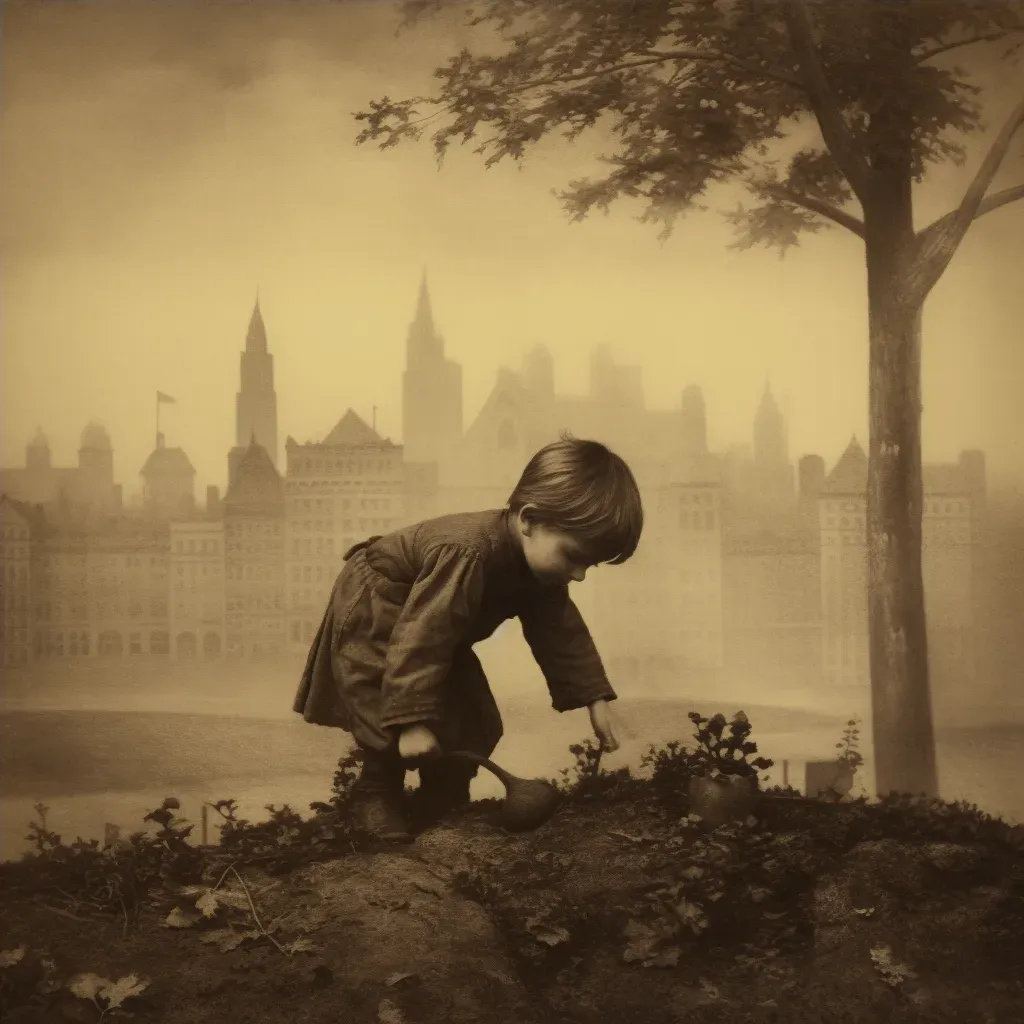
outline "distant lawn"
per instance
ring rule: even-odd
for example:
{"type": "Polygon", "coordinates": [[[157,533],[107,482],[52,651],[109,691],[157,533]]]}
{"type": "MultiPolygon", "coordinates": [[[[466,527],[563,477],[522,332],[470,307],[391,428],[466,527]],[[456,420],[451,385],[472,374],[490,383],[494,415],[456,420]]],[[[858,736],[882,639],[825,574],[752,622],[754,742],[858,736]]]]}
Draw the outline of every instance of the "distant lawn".
{"type": "Polygon", "coordinates": [[[329,779],[348,739],[340,730],[312,727],[300,719],[276,721],[217,715],[176,714],[159,712],[43,711],[0,714],[0,794],[6,797],[50,797],[97,792],[127,792],[156,787],[194,787],[216,778],[239,777],[259,784],[286,775],[324,773],[329,779]]]}
{"type": "MultiPolygon", "coordinates": [[[[0,796],[50,798],[96,792],[130,792],[142,789],[199,787],[216,778],[242,778],[258,785],[286,775],[322,774],[329,778],[350,740],[341,730],[310,726],[299,718],[279,720],[163,712],[73,711],[15,711],[0,714],[0,796]]],[[[539,693],[536,700],[502,700],[508,745],[541,733],[565,744],[583,739],[590,732],[585,711],[558,716],[546,704],[546,695],[539,693]]],[[[673,737],[687,743],[693,730],[686,716],[691,707],[708,714],[720,708],[700,703],[647,700],[615,703],[617,716],[640,740],[661,743],[673,737]]],[[[838,734],[834,720],[822,715],[772,708],[748,707],[755,732],[821,729],[838,734]]],[[[571,759],[566,750],[558,749],[567,765],[571,759]]],[[[730,705],[720,709],[729,715],[736,709],[730,705]]]]}

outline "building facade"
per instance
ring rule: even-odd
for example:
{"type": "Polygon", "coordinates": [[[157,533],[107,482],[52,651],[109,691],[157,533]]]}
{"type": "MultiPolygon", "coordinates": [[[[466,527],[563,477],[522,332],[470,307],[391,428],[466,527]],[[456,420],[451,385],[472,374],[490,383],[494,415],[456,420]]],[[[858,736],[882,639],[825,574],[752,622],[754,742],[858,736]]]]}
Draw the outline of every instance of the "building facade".
{"type": "Polygon", "coordinates": [[[307,648],[323,615],[326,602],[349,548],[368,537],[387,533],[406,523],[404,503],[405,476],[402,447],[380,436],[349,408],[321,443],[299,444],[289,437],[286,443],[287,472],[284,484],[286,522],[288,643],[294,648],[307,648]]]}
{"type": "MultiPolygon", "coordinates": [[[[544,345],[531,348],[518,371],[503,367],[477,416],[463,430],[461,368],[446,356],[424,277],[407,341],[403,389],[404,445],[382,437],[350,409],[316,444],[286,440],[284,473],[277,463],[277,398],[265,324],[257,301],[247,331],[236,398],[236,442],[229,454],[229,485],[223,500],[211,489],[203,513],[196,511],[193,468],[185,452],[159,441],[143,469],[144,507],[140,515],[121,509],[109,436],[95,421],[83,431],[76,469],[53,468],[48,441],[40,430],[27,445],[25,468],[1,471],[2,661],[14,666],[49,657],[198,659],[299,656],[308,649],[346,551],[360,541],[436,514],[502,507],[531,454],[564,431],[603,441],[628,460],[638,480],[646,512],[645,534],[633,560],[591,573],[573,592],[612,670],[694,687],[727,679],[764,685],[866,686],[869,678],[865,539],[867,456],[854,438],[829,472],[818,454],[791,461],[785,419],[768,385],[751,417],[750,443],[722,453],[709,452],[706,404],[699,386],[686,386],[675,409],[647,409],[639,367],[618,363],[606,347],[593,352],[588,393],[566,396],[556,389],[554,360],[544,345]]],[[[936,687],[958,687],[980,671],[1008,671],[995,652],[1012,648],[1013,612],[1021,600],[1003,566],[1018,564],[1021,533],[1006,512],[989,508],[983,454],[967,451],[954,466],[925,466],[924,575],[932,669],[936,687]]]]}

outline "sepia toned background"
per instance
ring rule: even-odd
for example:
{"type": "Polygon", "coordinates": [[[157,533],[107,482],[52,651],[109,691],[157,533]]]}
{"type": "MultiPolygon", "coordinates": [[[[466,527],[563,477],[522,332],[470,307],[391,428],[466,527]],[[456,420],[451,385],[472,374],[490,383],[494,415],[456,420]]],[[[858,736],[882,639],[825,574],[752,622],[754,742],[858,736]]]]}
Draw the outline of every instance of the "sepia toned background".
{"type": "MultiPolygon", "coordinates": [[[[469,148],[453,151],[440,170],[427,143],[384,152],[356,145],[353,113],[375,98],[429,91],[431,71],[469,37],[454,15],[401,35],[390,3],[4,5],[0,46],[0,449],[5,493],[67,520],[32,570],[50,586],[46,621],[5,674],[4,856],[39,798],[74,810],[69,830],[146,804],[126,780],[207,800],[249,791],[252,805],[322,797],[341,739],[290,720],[293,687],[346,543],[426,514],[497,504],[533,447],[561,427],[606,440],[636,464],[652,514],[644,549],[632,565],[595,572],[578,597],[620,689],[626,761],[653,742],[686,733],[689,704],[742,703],[793,763],[827,755],[847,716],[866,713],[866,653],[855,538],[862,530],[856,438],[866,446],[867,332],[862,244],[846,232],[825,230],[786,255],[729,249],[732,231],[721,215],[743,196],[723,186],[663,244],[628,203],[571,226],[551,191],[593,171],[609,140],[598,131],[571,147],[553,138],[523,163],[485,169],[469,148]],[[337,426],[336,448],[380,445],[361,491],[339,483],[338,502],[374,502],[373,508],[306,508],[300,477],[345,478],[349,454],[324,470],[320,451],[285,448],[325,440],[337,426]],[[80,448],[112,449],[110,508],[71,481],[62,506],[55,474],[25,475],[42,433],[51,467],[77,467],[80,448]],[[143,482],[142,468],[166,451],[181,451],[192,474],[157,458],[170,476],[143,482]],[[266,499],[281,528],[242,550],[266,499]],[[236,778],[228,750],[254,746],[264,755],[236,778]],[[283,480],[254,455],[241,467],[255,433],[283,480]],[[419,353],[427,360],[404,400],[403,377],[419,353]],[[269,401],[250,392],[272,373],[274,432],[269,401]],[[459,429],[433,430],[462,401],[459,429]],[[159,407],[161,439],[155,438],[156,391],[174,398],[159,407]],[[259,590],[259,614],[234,613],[259,590]],[[254,486],[229,500],[238,472],[254,486]],[[846,451],[848,474],[826,481],[846,451]],[[828,543],[850,557],[829,563],[828,543]]],[[[980,219],[929,300],[924,317],[924,453],[933,492],[926,528],[943,795],[1002,801],[996,810],[1023,817],[1022,796],[996,781],[1022,730],[1019,622],[1022,615],[1023,344],[1024,203],[980,219]]],[[[555,771],[587,726],[581,718],[550,716],[539,678],[514,627],[484,644],[497,691],[512,698],[502,762],[526,774],[555,771]]],[[[970,138],[966,166],[934,169],[916,199],[922,224],[954,206],[992,131],[970,138]]],[[[997,126],[1019,93],[1019,69],[984,60],[969,70],[984,91],[987,126],[997,126]]],[[[1019,180],[1020,145],[994,187],[1019,180]]],[[[36,529],[15,513],[10,530],[36,529]]]]}

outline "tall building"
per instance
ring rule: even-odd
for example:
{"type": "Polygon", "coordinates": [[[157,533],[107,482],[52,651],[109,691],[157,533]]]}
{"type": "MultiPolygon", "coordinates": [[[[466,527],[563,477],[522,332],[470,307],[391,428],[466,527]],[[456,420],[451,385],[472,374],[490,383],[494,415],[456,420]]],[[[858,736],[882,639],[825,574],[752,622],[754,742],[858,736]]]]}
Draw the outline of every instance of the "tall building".
{"type": "Polygon", "coordinates": [[[283,653],[285,648],[285,498],[283,482],[266,451],[253,437],[238,464],[236,477],[229,487],[223,503],[224,528],[226,653],[230,659],[283,653]]]}
{"type": "Polygon", "coordinates": [[[866,488],[868,465],[867,455],[854,436],[828,476],[820,492],[819,507],[821,542],[821,575],[823,667],[826,683],[834,685],[864,686],[869,682],[868,619],[866,529],[866,488]]]}
{"type": "Polygon", "coordinates": [[[401,447],[382,437],[349,408],[322,442],[300,445],[290,437],[286,441],[287,474],[285,479],[288,643],[293,646],[306,646],[312,638],[337,575],[342,566],[344,553],[353,545],[373,535],[383,535],[405,524],[403,493],[406,484],[401,447]]]}
{"type": "Polygon", "coordinates": [[[93,421],[83,430],[78,455],[78,501],[95,511],[109,511],[116,505],[113,466],[113,449],[108,433],[101,423],[93,421]]]}
{"type": "Polygon", "coordinates": [[[795,527],[783,533],[765,530],[755,534],[730,534],[725,538],[723,556],[723,630],[727,637],[725,648],[725,670],[729,680],[765,688],[763,692],[819,684],[821,672],[821,632],[820,559],[818,531],[795,527]]]}
{"type": "MultiPolygon", "coordinates": [[[[966,472],[963,458],[959,464],[927,464],[923,466],[922,567],[932,689],[934,694],[966,685],[974,678],[974,515],[971,492],[979,487],[977,473],[966,472]]],[[[869,680],[868,576],[866,529],[867,456],[854,437],[826,480],[820,498],[821,534],[821,577],[823,612],[823,659],[826,682],[843,685],[866,685],[869,680]]]]}
{"type": "Polygon", "coordinates": [[[460,364],[446,357],[443,337],[438,333],[434,323],[425,271],[421,283],[415,317],[409,328],[406,349],[406,366],[403,373],[402,390],[403,425],[402,434],[406,461],[413,463],[439,463],[453,453],[462,435],[463,423],[462,369],[460,364]]]}
{"type": "Polygon", "coordinates": [[[0,494],[0,664],[7,666],[28,664],[32,655],[32,599],[31,554],[33,539],[34,515],[33,508],[0,494]]]}
{"type": "Polygon", "coordinates": [[[267,453],[273,466],[278,469],[278,427],[273,355],[269,353],[266,329],[257,297],[246,336],[245,350],[240,354],[240,388],[236,396],[236,435],[235,446],[229,456],[229,486],[234,477],[234,469],[243,456],[253,437],[267,453]]]}
{"type": "Polygon", "coordinates": [[[172,642],[169,653],[173,661],[186,661],[201,657],[208,660],[222,657],[225,644],[225,578],[224,522],[198,516],[190,519],[170,523],[169,632],[172,642]]]}

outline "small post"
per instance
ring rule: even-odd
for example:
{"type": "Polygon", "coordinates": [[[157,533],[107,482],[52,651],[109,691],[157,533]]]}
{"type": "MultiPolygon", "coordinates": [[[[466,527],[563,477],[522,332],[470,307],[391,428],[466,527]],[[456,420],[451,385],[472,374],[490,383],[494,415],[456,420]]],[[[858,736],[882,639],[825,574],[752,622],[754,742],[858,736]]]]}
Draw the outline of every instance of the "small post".
{"type": "Polygon", "coordinates": [[[110,823],[105,823],[104,828],[104,847],[108,848],[114,845],[120,837],[120,829],[118,825],[110,823]]]}
{"type": "Polygon", "coordinates": [[[208,845],[208,804],[204,801],[201,807],[201,841],[203,846],[208,845]]]}
{"type": "Polygon", "coordinates": [[[787,758],[782,761],[783,788],[788,788],[789,784],[789,762],[787,758]]]}

